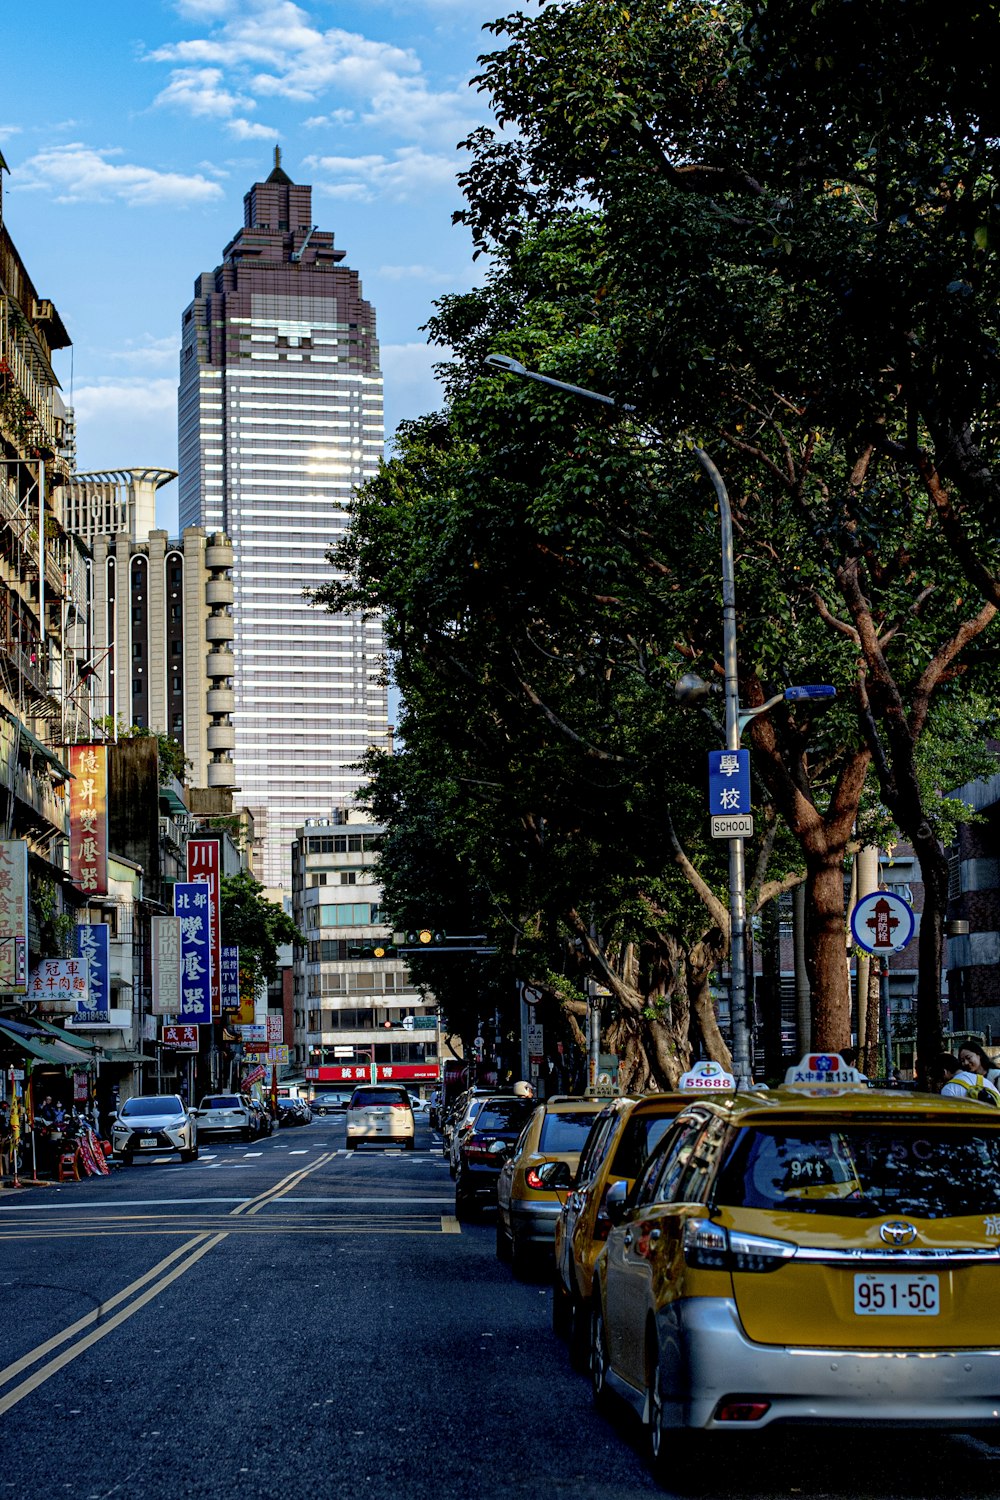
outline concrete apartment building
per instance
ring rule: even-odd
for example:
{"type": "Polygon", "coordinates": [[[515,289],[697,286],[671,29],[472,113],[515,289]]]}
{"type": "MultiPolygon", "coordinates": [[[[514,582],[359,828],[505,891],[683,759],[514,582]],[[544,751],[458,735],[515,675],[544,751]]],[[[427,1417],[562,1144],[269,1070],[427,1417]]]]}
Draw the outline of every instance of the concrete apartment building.
{"type": "Polygon", "coordinates": [[[373,1057],[380,1081],[398,1081],[415,1090],[433,1085],[439,1074],[440,1038],[435,1002],[424,999],[413,985],[404,959],[392,950],[391,933],[380,915],[381,890],[374,872],[376,838],[380,830],[359,813],[342,809],[331,818],[310,819],[299,831],[293,847],[292,916],[308,942],[305,951],[297,950],[294,965],[294,1018],[292,1068],[322,1089],[370,1079],[373,1057]],[[381,945],[387,949],[384,958],[374,954],[381,945]]]}
{"type": "Polygon", "coordinates": [[[234,789],[232,709],[234,705],[232,546],[226,536],[191,526],[176,540],[155,526],[156,491],[177,477],[173,470],[148,467],[73,474],[65,486],[66,525],[91,547],[91,610],[87,646],[93,716],[168,733],[181,743],[190,762],[189,783],[198,787],[234,789]]]}
{"type": "Polygon", "coordinates": [[[346,507],[356,486],[375,472],[383,447],[382,389],[374,311],[330,232],[314,225],[310,186],[292,183],[275,152],[275,169],[244,196],[244,225],[224,249],[220,266],[196,278],[194,298],[183,314],[179,401],[179,521],[231,536],[234,550],[235,776],[255,820],[263,860],[254,862],[266,887],[289,889],[291,843],[309,816],[348,804],[359,780],[352,767],[368,746],[388,744],[388,701],[382,677],[382,629],[378,622],[317,611],[302,595],[331,577],[325,553],[347,529],[346,507]]]}

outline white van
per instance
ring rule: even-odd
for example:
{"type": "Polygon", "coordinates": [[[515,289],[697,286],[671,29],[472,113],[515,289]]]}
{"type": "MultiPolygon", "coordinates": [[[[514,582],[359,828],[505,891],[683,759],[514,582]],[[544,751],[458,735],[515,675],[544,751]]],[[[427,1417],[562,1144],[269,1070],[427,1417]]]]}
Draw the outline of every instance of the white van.
{"type": "Polygon", "coordinates": [[[353,1091],[346,1113],[346,1149],[353,1150],[364,1141],[402,1145],[409,1151],[415,1148],[415,1129],[413,1111],[407,1090],[403,1086],[388,1085],[360,1085],[353,1091]]]}

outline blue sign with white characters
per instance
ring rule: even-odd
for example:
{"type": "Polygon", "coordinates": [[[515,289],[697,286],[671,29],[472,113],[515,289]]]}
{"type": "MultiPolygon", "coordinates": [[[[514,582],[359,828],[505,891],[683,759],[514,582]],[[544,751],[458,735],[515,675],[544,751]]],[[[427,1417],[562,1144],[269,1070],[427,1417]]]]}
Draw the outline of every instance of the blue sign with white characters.
{"type": "Polygon", "coordinates": [[[741,749],[734,751],[709,751],[709,811],[712,816],[742,814],[749,814],[751,810],[750,777],[750,754],[748,750],[741,749]]]}
{"type": "Polygon", "coordinates": [[[108,1026],[110,1022],[110,981],[109,928],[107,923],[78,924],[75,929],[75,955],[88,961],[89,986],[88,1003],[79,1002],[74,1023],[81,1026],[108,1026]]]}
{"type": "Polygon", "coordinates": [[[174,914],[181,922],[181,1008],[178,1020],[186,1024],[210,1025],[212,1021],[211,994],[211,952],[209,903],[210,889],[206,881],[178,882],[174,887],[174,914]]]}

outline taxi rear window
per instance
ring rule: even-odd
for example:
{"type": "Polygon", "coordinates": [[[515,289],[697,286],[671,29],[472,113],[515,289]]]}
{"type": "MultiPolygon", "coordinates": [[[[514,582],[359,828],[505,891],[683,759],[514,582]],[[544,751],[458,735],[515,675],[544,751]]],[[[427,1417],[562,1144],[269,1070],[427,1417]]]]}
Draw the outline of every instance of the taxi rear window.
{"type": "Polygon", "coordinates": [[[632,1179],[636,1178],[655,1147],[673,1125],[676,1116],[641,1113],[633,1113],[625,1125],[609,1170],[615,1176],[632,1179]]]}
{"type": "Polygon", "coordinates": [[[718,1179],[713,1201],[722,1206],[790,1210],[866,1218],[896,1213],[931,1219],[992,1213],[1000,1210],[1000,1129],[886,1126],[796,1126],[788,1128],[748,1129],[740,1133],[718,1179]]]}
{"type": "Polygon", "coordinates": [[[538,1149],[548,1152],[581,1152],[595,1118],[593,1114],[581,1112],[546,1113],[542,1126],[538,1149]]]}
{"type": "Polygon", "coordinates": [[[402,1090],[391,1090],[387,1089],[369,1090],[360,1089],[355,1091],[350,1101],[350,1109],[377,1107],[390,1107],[409,1106],[409,1096],[402,1090]]]}

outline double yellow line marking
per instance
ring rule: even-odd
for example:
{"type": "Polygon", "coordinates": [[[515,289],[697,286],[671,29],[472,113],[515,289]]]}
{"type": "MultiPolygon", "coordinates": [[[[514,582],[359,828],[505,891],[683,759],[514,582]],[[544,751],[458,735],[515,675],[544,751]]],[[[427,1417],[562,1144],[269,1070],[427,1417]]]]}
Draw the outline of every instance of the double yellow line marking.
{"type": "MultiPolygon", "coordinates": [[[[0,1415],[4,1414],[77,1357],[112,1332],[187,1272],[204,1256],[227,1238],[228,1230],[214,1233],[201,1232],[166,1257],[128,1286],[43,1343],[0,1371],[0,1415]],[[34,1372],[18,1384],[10,1386],[23,1372],[37,1365],[34,1372]],[[46,1357],[65,1344],[69,1345],[51,1359],[46,1357]],[[106,1316],[116,1308],[121,1308],[111,1318],[106,1316]],[[89,1327],[89,1332],[78,1338],[89,1327]]],[[[237,1206],[230,1216],[254,1215],[295,1188],[306,1177],[332,1160],[336,1153],[328,1152],[309,1165],[291,1174],[249,1202],[237,1206]]]]}

